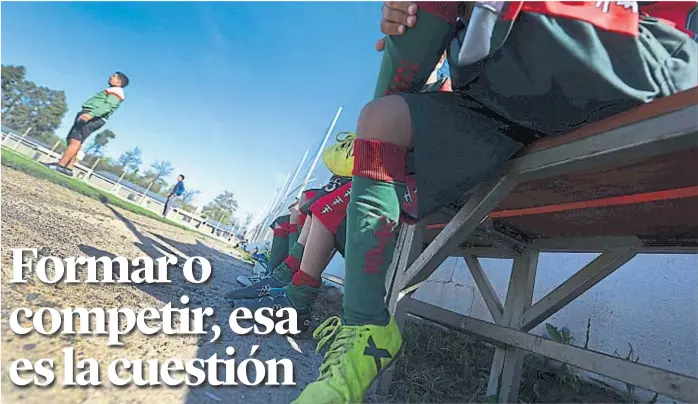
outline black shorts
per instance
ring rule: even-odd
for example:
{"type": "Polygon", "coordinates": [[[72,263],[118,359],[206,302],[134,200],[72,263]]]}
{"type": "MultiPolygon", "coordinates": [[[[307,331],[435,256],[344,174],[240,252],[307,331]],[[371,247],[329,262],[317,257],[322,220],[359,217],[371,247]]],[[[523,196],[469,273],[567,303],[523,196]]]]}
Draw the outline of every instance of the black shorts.
{"type": "Polygon", "coordinates": [[[408,173],[413,170],[416,174],[417,206],[412,215],[418,220],[453,202],[461,195],[500,169],[504,168],[506,161],[540,134],[497,116],[494,112],[475,102],[459,92],[401,94],[409,106],[411,113],[414,145],[413,154],[408,160],[408,173]]]}
{"type": "Polygon", "coordinates": [[[496,53],[480,62],[461,68],[451,65],[454,92],[401,94],[409,107],[412,124],[414,153],[408,161],[408,173],[416,173],[417,204],[415,218],[420,219],[452,203],[458,204],[459,196],[488,178],[500,174],[508,160],[530,143],[541,137],[563,135],[585,125],[601,120],[657,98],[695,87],[698,82],[698,44],[687,35],[670,26],[649,18],[642,18],[639,23],[640,35],[636,38],[598,29],[583,20],[552,17],[537,13],[524,13],[518,17],[510,36],[496,53]]]}
{"type": "Polygon", "coordinates": [[[74,123],[70,130],[66,140],[69,144],[71,139],[77,140],[82,143],[94,132],[103,126],[107,122],[102,118],[93,118],[89,121],[85,122],[78,121],[78,117],[83,114],[89,112],[85,111],[80,111],[76,116],[74,123]]]}

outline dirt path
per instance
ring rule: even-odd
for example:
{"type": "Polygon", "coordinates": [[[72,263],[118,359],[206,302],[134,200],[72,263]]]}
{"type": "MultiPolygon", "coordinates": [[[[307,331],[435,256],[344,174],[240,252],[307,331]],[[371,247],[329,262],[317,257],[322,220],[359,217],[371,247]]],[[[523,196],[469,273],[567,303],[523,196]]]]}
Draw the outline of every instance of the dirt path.
{"type": "Polygon", "coordinates": [[[320,359],[314,352],[314,343],[309,340],[298,341],[304,354],[296,353],[282,337],[236,336],[230,330],[226,322],[230,312],[221,295],[236,286],[235,277],[249,273],[250,267],[225,253],[225,244],[93,200],[61,187],[14,170],[2,167],[1,207],[2,225],[2,385],[3,403],[151,403],[210,403],[223,402],[288,403],[315,375],[320,359]],[[180,387],[118,388],[107,382],[99,387],[77,389],[60,385],[63,370],[60,366],[56,368],[57,382],[50,388],[19,388],[8,379],[8,368],[14,360],[22,357],[33,361],[43,358],[53,358],[58,364],[62,363],[62,349],[73,346],[78,360],[84,358],[95,358],[100,364],[100,379],[106,380],[107,365],[116,358],[143,359],[205,359],[216,353],[221,358],[230,358],[224,351],[229,345],[235,348],[237,362],[248,358],[252,344],[262,345],[255,357],[262,360],[288,358],[294,362],[297,387],[180,387]],[[127,307],[139,310],[148,307],[160,308],[169,302],[180,308],[179,297],[185,294],[191,298],[190,307],[213,307],[216,311],[213,322],[220,325],[224,335],[217,341],[211,344],[208,337],[171,337],[163,335],[147,337],[135,332],[124,338],[125,346],[121,348],[108,348],[104,337],[44,337],[35,332],[25,336],[15,335],[9,328],[9,315],[15,308],[26,307],[35,310],[41,307],[67,308],[72,307],[127,307]],[[45,285],[31,278],[27,284],[8,284],[12,271],[11,248],[37,248],[41,254],[62,257],[81,256],[122,256],[132,259],[146,254],[156,259],[169,249],[190,256],[203,256],[211,262],[214,274],[207,284],[197,285],[186,282],[177,266],[170,268],[171,285],[45,285]]]}

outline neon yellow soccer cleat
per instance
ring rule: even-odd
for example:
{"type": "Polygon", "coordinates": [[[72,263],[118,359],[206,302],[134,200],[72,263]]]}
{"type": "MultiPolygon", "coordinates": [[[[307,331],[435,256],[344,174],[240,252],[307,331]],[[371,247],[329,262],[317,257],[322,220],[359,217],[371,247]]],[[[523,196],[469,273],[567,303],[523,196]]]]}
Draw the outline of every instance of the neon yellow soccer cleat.
{"type": "Polygon", "coordinates": [[[350,132],[342,132],[336,135],[337,143],[327,148],[322,155],[323,161],[327,168],[335,175],[345,177],[351,177],[354,163],[354,156],[353,145],[356,135],[350,132]],[[346,135],[345,137],[341,138],[341,135],[346,135]]]}
{"type": "Polygon", "coordinates": [[[292,404],[346,404],[363,402],[364,396],[374,380],[392,363],[400,350],[402,343],[402,336],[392,315],[389,324],[385,326],[370,325],[354,326],[343,325],[339,317],[330,317],[315,330],[314,337],[319,340],[317,351],[321,350],[329,341],[333,340],[324,358],[318,379],[307,386],[292,404]]]}

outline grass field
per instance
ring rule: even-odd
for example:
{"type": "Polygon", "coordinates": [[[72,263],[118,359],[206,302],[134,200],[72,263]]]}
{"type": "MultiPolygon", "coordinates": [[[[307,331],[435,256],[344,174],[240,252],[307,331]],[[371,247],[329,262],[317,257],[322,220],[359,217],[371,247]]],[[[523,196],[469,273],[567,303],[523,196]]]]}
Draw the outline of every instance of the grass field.
{"type": "Polygon", "coordinates": [[[106,191],[90,186],[84,181],[68,177],[47,168],[41,164],[27,157],[3,147],[1,153],[1,161],[2,165],[28,174],[40,179],[44,179],[72,190],[90,198],[102,201],[106,199],[109,204],[129,211],[144,216],[184,229],[191,230],[184,226],[173,221],[164,218],[156,213],[135,204],[126,201],[106,191]]]}

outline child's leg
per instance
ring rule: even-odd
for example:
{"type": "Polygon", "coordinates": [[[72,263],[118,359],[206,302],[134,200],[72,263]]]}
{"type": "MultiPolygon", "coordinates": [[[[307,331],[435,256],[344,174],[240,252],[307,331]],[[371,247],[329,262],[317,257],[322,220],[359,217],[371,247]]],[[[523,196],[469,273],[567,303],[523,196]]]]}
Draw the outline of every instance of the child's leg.
{"type": "Polygon", "coordinates": [[[168,208],[168,206],[170,202],[170,197],[168,196],[165,203],[162,214],[164,216],[166,216],[168,208]]]}
{"type": "Polygon", "coordinates": [[[386,271],[391,261],[397,234],[401,200],[405,191],[405,167],[407,150],[412,138],[409,108],[400,96],[388,96],[372,102],[363,110],[359,119],[357,138],[354,145],[355,157],[353,189],[347,213],[347,232],[348,238],[345,255],[346,266],[344,300],[344,320],[348,325],[371,324],[386,325],[390,320],[384,303],[386,271]],[[392,111],[394,120],[380,115],[383,111],[392,111]]]}
{"type": "MultiPolygon", "coordinates": [[[[265,280],[260,284],[253,285],[252,281],[243,277],[238,277],[238,281],[246,287],[230,292],[227,296],[232,299],[250,299],[256,297],[261,293],[266,293],[269,287],[280,287],[290,282],[295,271],[299,268],[304,246],[310,230],[311,221],[308,215],[310,207],[316,200],[328,193],[326,187],[316,190],[308,190],[303,193],[298,205],[298,224],[302,223],[298,242],[291,245],[287,240],[284,245],[287,249],[286,256],[277,261],[277,259],[271,260],[268,265],[269,270],[272,271],[273,276],[265,280]]],[[[282,241],[275,238],[272,249],[272,255],[281,248],[282,241]]],[[[288,221],[290,222],[292,216],[288,215],[288,221]]],[[[275,235],[280,232],[275,231],[275,235]]],[[[274,225],[275,227],[279,220],[274,225]]]]}
{"type": "MultiPolygon", "coordinates": [[[[238,278],[238,282],[246,287],[229,292],[226,297],[233,300],[238,300],[253,299],[265,296],[269,294],[269,290],[273,288],[281,288],[290,282],[293,275],[299,268],[304,247],[301,243],[306,240],[299,237],[299,241],[295,243],[288,253],[278,265],[272,267],[271,259],[267,265],[267,272],[270,276],[259,279],[256,283],[249,279],[242,279],[238,278]]],[[[285,229],[286,236],[284,238],[281,230],[275,231],[274,243],[272,247],[271,255],[275,255],[275,247],[277,251],[282,248],[288,249],[288,221],[279,225],[279,229],[285,229]]],[[[306,220],[301,235],[308,232],[312,222],[311,220],[306,220]],[[308,226],[308,230],[304,229],[308,226]]]]}
{"type": "Polygon", "coordinates": [[[314,303],[322,283],[321,276],[328,264],[338,239],[344,240],[344,237],[337,237],[338,230],[346,228],[342,225],[346,220],[346,211],[351,191],[352,184],[349,182],[316,201],[310,208],[313,218],[308,238],[298,271],[294,273],[291,284],[286,287],[286,294],[291,304],[295,307],[309,307],[314,303]]]}
{"type": "Polygon", "coordinates": [[[289,233],[288,239],[289,247],[289,251],[295,245],[297,240],[298,240],[300,229],[298,224],[299,220],[299,211],[297,206],[294,206],[291,210],[290,214],[289,233]]]}
{"type": "Polygon", "coordinates": [[[68,165],[72,162],[74,158],[76,158],[79,151],[81,147],[82,141],[72,138],[69,141],[68,146],[66,150],[60,160],[58,164],[64,167],[68,167],[68,165]]]}
{"type": "Polygon", "coordinates": [[[288,223],[290,219],[290,215],[285,215],[276,219],[272,226],[274,234],[273,233],[272,245],[270,253],[269,267],[274,268],[280,264],[288,255],[289,248],[288,243],[288,223]]]}
{"type": "MultiPolygon", "coordinates": [[[[68,164],[67,168],[70,169],[72,169],[76,163],[78,159],[77,154],[76,152],[76,154],[71,160],[68,164]]],[[[79,152],[79,149],[78,150],[79,152]]]]}
{"type": "Polygon", "coordinates": [[[307,243],[308,238],[312,227],[312,216],[308,216],[304,218],[303,222],[297,243],[301,244],[305,246],[307,243]]]}
{"type": "Polygon", "coordinates": [[[520,148],[520,144],[504,135],[504,127],[518,132],[526,130],[511,124],[492,119],[491,115],[457,93],[425,93],[396,96],[386,96],[367,105],[360,115],[354,150],[354,173],[350,200],[347,210],[344,295],[342,320],[331,320],[328,326],[341,322],[342,326],[326,357],[333,360],[324,362],[319,380],[306,387],[296,403],[339,402],[359,402],[376,376],[393,361],[403,343],[396,321],[389,315],[384,299],[386,274],[395,249],[400,206],[405,190],[405,169],[407,146],[413,142],[419,194],[418,213],[453,202],[441,196],[451,193],[458,195],[480,182],[506,162],[520,148]]]}
{"type": "Polygon", "coordinates": [[[59,165],[66,168],[71,167],[74,163],[81,146],[91,134],[103,126],[106,121],[101,118],[94,118],[86,122],[79,121],[78,119],[83,112],[82,110],[76,117],[67,137],[68,147],[59,161],[59,165]]]}
{"type": "Polygon", "coordinates": [[[301,262],[300,270],[315,279],[319,280],[332,252],[334,245],[334,236],[332,232],[326,228],[324,224],[319,220],[312,220],[307,240],[301,262]]]}
{"type": "MultiPolygon", "coordinates": [[[[325,220],[325,214],[316,208],[317,206],[336,205],[337,198],[345,193],[346,189],[350,189],[350,183],[348,178],[333,177],[327,185],[315,193],[312,198],[305,198],[309,201],[304,205],[300,205],[299,214],[307,215],[304,219],[304,223],[299,240],[292,248],[288,258],[279,268],[278,278],[287,284],[300,268],[302,259],[306,258],[304,251],[307,245],[312,250],[308,257],[312,257],[313,265],[317,265],[314,261],[316,254],[325,263],[318,267],[314,267],[313,272],[317,272],[318,278],[327,262],[327,258],[331,252],[334,241],[332,233],[321,230],[319,220],[325,220]],[[312,220],[315,216],[318,220],[312,220]]],[[[335,210],[339,213],[339,223],[344,218],[345,206],[336,206],[335,210]]]]}
{"type": "Polygon", "coordinates": [[[312,214],[306,220],[300,235],[299,240],[286,261],[275,270],[273,276],[278,279],[289,282],[284,288],[285,293],[276,295],[265,301],[249,301],[243,305],[253,310],[262,307],[293,307],[297,309],[309,309],[317,297],[321,283],[321,275],[328,263],[333,250],[336,246],[338,250],[344,250],[344,245],[337,245],[337,241],[345,239],[336,233],[345,228],[346,213],[351,187],[351,181],[323,196],[313,203],[309,210],[312,214]]]}

